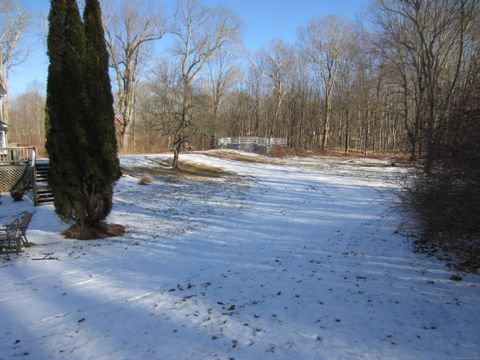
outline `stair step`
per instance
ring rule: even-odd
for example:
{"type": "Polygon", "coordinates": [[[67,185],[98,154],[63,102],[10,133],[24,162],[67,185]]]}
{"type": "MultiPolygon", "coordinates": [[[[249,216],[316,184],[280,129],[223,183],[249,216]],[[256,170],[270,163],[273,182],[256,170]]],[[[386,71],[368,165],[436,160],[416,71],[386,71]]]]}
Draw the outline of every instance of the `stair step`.
{"type": "Polygon", "coordinates": [[[43,162],[36,164],[36,169],[35,186],[36,190],[35,199],[35,204],[38,205],[52,203],[54,200],[53,192],[48,183],[49,163],[43,162]]]}
{"type": "Polygon", "coordinates": [[[42,194],[37,194],[37,198],[39,199],[44,198],[53,198],[53,194],[51,193],[40,193],[42,194]]]}
{"type": "Polygon", "coordinates": [[[37,199],[36,205],[37,203],[37,205],[42,204],[53,203],[54,201],[54,199],[52,198],[47,198],[43,199],[37,199]]]}
{"type": "Polygon", "coordinates": [[[47,187],[43,187],[41,188],[37,188],[37,193],[44,193],[48,192],[49,193],[53,192],[53,190],[51,188],[47,187]]]}
{"type": "Polygon", "coordinates": [[[53,191],[50,187],[44,186],[46,187],[42,187],[38,188],[37,186],[37,193],[53,192],[53,191]]]}
{"type": "Polygon", "coordinates": [[[52,200],[53,202],[53,195],[51,194],[43,194],[45,195],[37,196],[37,201],[48,200],[52,200]]]}

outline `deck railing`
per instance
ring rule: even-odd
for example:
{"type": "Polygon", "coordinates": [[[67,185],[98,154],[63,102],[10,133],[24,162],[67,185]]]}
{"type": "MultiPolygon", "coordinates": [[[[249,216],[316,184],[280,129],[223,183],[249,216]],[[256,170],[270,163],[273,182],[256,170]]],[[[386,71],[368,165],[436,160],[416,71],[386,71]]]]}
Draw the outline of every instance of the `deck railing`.
{"type": "Polygon", "coordinates": [[[0,164],[8,165],[27,164],[30,162],[34,163],[35,151],[35,147],[7,147],[5,148],[0,148],[0,164]]]}

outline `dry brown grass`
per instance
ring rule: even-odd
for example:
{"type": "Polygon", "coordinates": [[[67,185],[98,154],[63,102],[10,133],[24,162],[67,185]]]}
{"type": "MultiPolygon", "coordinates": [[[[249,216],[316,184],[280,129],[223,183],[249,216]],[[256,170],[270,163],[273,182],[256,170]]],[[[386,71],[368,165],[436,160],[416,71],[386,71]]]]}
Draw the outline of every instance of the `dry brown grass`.
{"type": "Polygon", "coordinates": [[[410,164],[410,157],[409,153],[403,152],[389,152],[369,153],[365,157],[364,152],[351,150],[348,154],[341,150],[330,150],[325,153],[318,155],[323,155],[342,158],[369,158],[383,160],[391,160],[397,164],[410,164]]]}
{"type": "Polygon", "coordinates": [[[327,150],[326,152],[312,151],[308,150],[288,149],[280,148],[273,148],[268,156],[275,157],[287,157],[294,156],[299,157],[322,156],[334,157],[343,158],[369,158],[383,160],[391,160],[396,163],[409,164],[410,162],[410,157],[409,153],[405,152],[390,152],[368,153],[366,157],[363,151],[350,150],[347,155],[344,150],[336,149],[327,150]]]}
{"type": "Polygon", "coordinates": [[[141,185],[150,185],[152,183],[152,179],[148,176],[144,175],[145,176],[142,176],[139,180],[138,184],[141,185]]]}
{"type": "Polygon", "coordinates": [[[294,149],[287,149],[282,146],[273,146],[268,155],[271,157],[275,158],[294,157],[306,157],[310,156],[315,155],[313,152],[304,150],[294,149]]]}
{"type": "Polygon", "coordinates": [[[359,162],[351,163],[349,162],[339,163],[340,166],[350,166],[371,168],[380,167],[388,167],[392,166],[392,163],[391,162],[385,163],[387,162],[382,162],[371,161],[367,162],[359,162]]]}
{"type": "Polygon", "coordinates": [[[215,151],[213,152],[205,152],[202,154],[209,156],[224,159],[238,161],[253,163],[268,164],[274,163],[273,159],[269,159],[264,156],[253,156],[245,155],[241,153],[237,152],[225,151],[215,151]]]}
{"type": "Polygon", "coordinates": [[[289,156],[291,156],[287,150],[282,146],[273,146],[270,150],[268,155],[275,158],[281,158],[289,156]]]}
{"type": "Polygon", "coordinates": [[[149,167],[140,167],[140,166],[129,169],[122,168],[122,173],[134,176],[142,174],[140,181],[147,176],[143,174],[155,175],[159,175],[173,177],[190,177],[213,178],[217,178],[230,176],[234,174],[222,168],[194,162],[180,161],[178,170],[171,168],[171,160],[166,160],[162,161],[154,161],[157,165],[149,167]]]}
{"type": "Polygon", "coordinates": [[[229,172],[222,168],[209,165],[192,162],[180,161],[179,168],[177,169],[167,169],[172,173],[178,176],[183,176],[187,175],[192,176],[214,178],[223,177],[233,175],[233,173],[229,172]]]}
{"type": "Polygon", "coordinates": [[[405,164],[411,164],[410,155],[409,153],[405,152],[386,152],[382,153],[379,153],[378,156],[373,158],[386,159],[393,159],[396,163],[405,164]]]}
{"type": "MultiPolygon", "coordinates": [[[[325,156],[343,158],[365,158],[364,153],[359,151],[351,151],[347,154],[340,150],[330,150],[324,153],[310,151],[306,150],[288,149],[281,147],[273,147],[267,156],[254,156],[244,155],[240,152],[226,151],[203,152],[204,155],[231,160],[253,163],[268,164],[276,164],[278,163],[276,159],[280,159],[288,157],[300,157],[321,156],[325,156]]],[[[369,153],[366,157],[369,158],[381,160],[391,160],[392,164],[397,165],[410,165],[409,154],[404,152],[383,152],[374,154],[369,153]]],[[[385,166],[384,164],[376,163],[371,166],[385,166]]]]}

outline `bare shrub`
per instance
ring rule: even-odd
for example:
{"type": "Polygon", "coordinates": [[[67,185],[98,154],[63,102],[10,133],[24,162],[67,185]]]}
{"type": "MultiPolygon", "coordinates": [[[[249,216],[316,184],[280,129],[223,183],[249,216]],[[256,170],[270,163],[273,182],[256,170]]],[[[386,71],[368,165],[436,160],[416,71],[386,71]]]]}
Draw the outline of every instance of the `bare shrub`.
{"type": "Polygon", "coordinates": [[[148,176],[144,175],[145,176],[142,176],[139,180],[138,184],[141,185],[150,185],[152,183],[152,179],[148,176]]]}
{"type": "Polygon", "coordinates": [[[289,156],[289,154],[285,148],[286,147],[275,145],[270,149],[269,154],[272,158],[273,157],[281,158],[289,156]]]}
{"type": "Polygon", "coordinates": [[[436,143],[431,152],[427,154],[428,160],[432,165],[427,171],[423,168],[417,175],[409,190],[408,203],[417,215],[421,228],[422,241],[456,253],[460,258],[463,268],[474,270],[480,268],[480,166],[480,110],[478,106],[478,99],[474,99],[471,106],[463,106],[447,121],[441,137],[437,138],[436,143]]]}

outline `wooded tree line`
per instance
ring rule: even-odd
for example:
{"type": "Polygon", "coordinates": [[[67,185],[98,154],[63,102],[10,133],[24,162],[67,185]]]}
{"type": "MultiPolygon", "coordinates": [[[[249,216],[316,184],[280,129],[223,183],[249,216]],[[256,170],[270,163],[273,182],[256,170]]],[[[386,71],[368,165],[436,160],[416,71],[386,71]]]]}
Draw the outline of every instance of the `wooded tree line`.
{"type": "MultiPolygon", "coordinates": [[[[122,114],[124,121],[117,129],[117,137],[124,152],[143,152],[186,148],[201,149],[210,148],[213,139],[224,136],[259,136],[286,137],[293,149],[359,151],[366,153],[389,151],[408,151],[413,160],[424,157],[445,134],[445,127],[452,112],[478,85],[479,10],[477,0],[374,0],[370,2],[368,20],[363,24],[333,15],[313,20],[298,31],[297,41],[292,45],[276,39],[253,54],[242,49],[240,36],[241,20],[227,8],[207,6],[198,0],[179,0],[171,14],[152,3],[148,6],[127,0],[105,2],[104,21],[116,96],[116,112],[122,114]],[[162,42],[170,44],[161,52],[155,50],[162,42]]],[[[19,123],[26,112],[16,113],[19,123]]]]}
{"type": "MultiPolygon", "coordinates": [[[[330,16],[310,22],[300,30],[297,43],[288,44],[281,40],[275,40],[253,54],[244,54],[239,45],[232,42],[223,45],[205,62],[204,69],[189,82],[194,99],[189,106],[191,118],[188,133],[183,141],[195,149],[210,148],[213,139],[226,136],[286,137],[291,148],[324,151],[331,149],[341,149],[347,153],[351,150],[368,152],[407,150],[405,122],[392,103],[394,99],[389,88],[384,83],[388,69],[380,63],[378,50],[372,40],[372,34],[359,24],[334,16],[330,16]]],[[[159,60],[152,70],[148,80],[139,85],[137,109],[133,130],[136,141],[131,145],[135,151],[148,151],[153,144],[159,150],[170,149],[176,140],[171,131],[176,127],[175,110],[178,105],[178,91],[182,88],[181,79],[186,77],[181,74],[182,60],[170,55],[159,60]]]]}
{"type": "Polygon", "coordinates": [[[45,143],[45,98],[43,86],[37,82],[32,82],[26,91],[12,99],[9,108],[9,142],[21,145],[27,145],[34,146],[40,149],[44,149],[45,143]]]}

